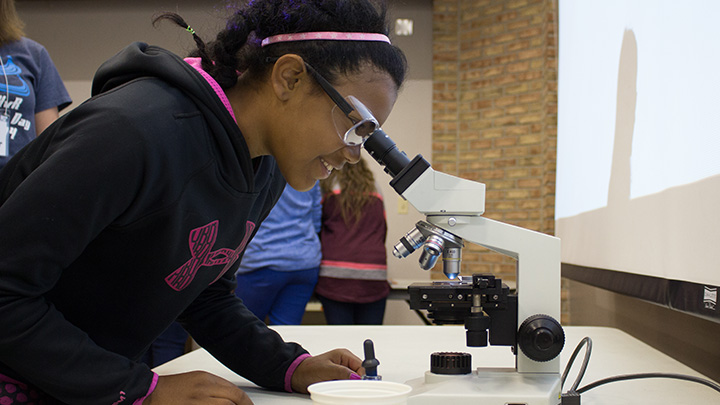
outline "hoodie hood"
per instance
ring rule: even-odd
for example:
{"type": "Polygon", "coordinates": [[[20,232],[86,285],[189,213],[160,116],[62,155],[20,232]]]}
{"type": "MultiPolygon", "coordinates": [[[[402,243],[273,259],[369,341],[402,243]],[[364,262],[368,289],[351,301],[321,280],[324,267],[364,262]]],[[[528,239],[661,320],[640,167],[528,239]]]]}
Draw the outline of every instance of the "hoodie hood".
{"type": "Polygon", "coordinates": [[[203,89],[201,77],[197,81],[189,80],[188,74],[194,70],[185,63],[183,59],[171,52],[159,47],[140,42],[136,42],[129,45],[101,65],[94,77],[92,85],[92,95],[94,96],[140,77],[155,77],[160,78],[177,87],[190,90],[194,93],[202,93],[203,89]],[[195,86],[191,85],[195,82],[195,86]]]}
{"type": "MultiPolygon", "coordinates": [[[[217,151],[222,169],[222,175],[234,187],[246,191],[253,190],[253,169],[248,147],[234,119],[207,81],[188,63],[178,56],[165,49],[136,41],[101,65],[95,75],[92,85],[92,96],[104,93],[137,79],[151,77],[157,78],[181,90],[193,100],[206,119],[217,143],[217,151]],[[237,185],[238,175],[245,178],[247,184],[237,185]],[[238,174],[238,168],[243,172],[238,174]]],[[[266,156],[259,159],[259,166],[275,165],[273,157],[266,156]]]]}
{"type": "Polygon", "coordinates": [[[100,66],[94,77],[92,85],[92,96],[105,92],[140,77],[156,77],[202,100],[215,99],[213,92],[206,84],[205,80],[188,64],[178,56],[162,48],[139,42],[135,42],[125,48],[100,66]]]}

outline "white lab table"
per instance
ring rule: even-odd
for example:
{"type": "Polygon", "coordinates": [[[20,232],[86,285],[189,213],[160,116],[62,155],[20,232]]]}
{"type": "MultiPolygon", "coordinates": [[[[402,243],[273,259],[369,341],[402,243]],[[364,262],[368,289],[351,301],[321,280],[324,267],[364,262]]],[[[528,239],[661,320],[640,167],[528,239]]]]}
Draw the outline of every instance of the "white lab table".
{"type": "MultiPolygon", "coordinates": [[[[461,326],[274,326],[275,330],[287,341],[298,342],[312,354],[319,354],[337,347],[348,348],[362,359],[364,339],[373,339],[376,356],[380,363],[378,371],[385,381],[404,382],[421,377],[429,370],[430,354],[434,352],[461,351],[471,353],[473,369],[480,367],[514,367],[514,357],[508,347],[468,348],[465,344],[465,329],[461,326]]],[[[587,335],[592,339],[593,348],[589,366],[580,387],[603,378],[623,374],[654,372],[676,373],[705,377],[679,362],[617,329],[598,327],[565,327],[566,341],[561,357],[561,366],[563,370],[577,344],[587,335]]],[[[621,405],[698,404],[720,404],[720,393],[698,383],[663,378],[615,382],[597,387],[581,395],[582,405],[605,404],[621,405]]],[[[256,405],[287,404],[311,404],[309,395],[272,392],[258,387],[229,370],[201,348],[154,369],[158,374],[165,375],[197,370],[207,371],[227,379],[246,391],[256,405]]],[[[584,347],[578,356],[563,388],[565,392],[572,385],[584,355],[584,347]]]]}

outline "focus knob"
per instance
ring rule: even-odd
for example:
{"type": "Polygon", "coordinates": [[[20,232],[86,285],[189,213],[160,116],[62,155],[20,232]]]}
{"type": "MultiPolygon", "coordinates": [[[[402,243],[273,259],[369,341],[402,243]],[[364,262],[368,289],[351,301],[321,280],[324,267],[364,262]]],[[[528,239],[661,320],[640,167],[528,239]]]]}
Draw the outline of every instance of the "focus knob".
{"type": "Polygon", "coordinates": [[[431,364],[430,371],[435,374],[453,375],[466,374],[471,373],[471,354],[460,352],[436,352],[431,354],[431,364]]]}
{"type": "Polygon", "coordinates": [[[523,353],[529,358],[535,361],[542,362],[548,361],[553,359],[559,355],[563,348],[565,340],[564,332],[559,322],[547,315],[533,315],[525,320],[521,325],[518,332],[518,344],[523,353]]]}

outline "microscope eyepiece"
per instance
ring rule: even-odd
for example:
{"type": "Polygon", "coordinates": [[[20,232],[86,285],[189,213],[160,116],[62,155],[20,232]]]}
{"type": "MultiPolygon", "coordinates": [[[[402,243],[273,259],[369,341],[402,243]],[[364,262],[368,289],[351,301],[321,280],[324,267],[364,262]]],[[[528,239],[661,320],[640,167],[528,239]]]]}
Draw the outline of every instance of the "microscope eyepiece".
{"type": "Polygon", "coordinates": [[[385,170],[390,176],[394,177],[399,173],[410,163],[410,159],[403,152],[398,149],[394,141],[379,127],[368,137],[363,146],[368,152],[381,166],[385,166],[385,170]]]}

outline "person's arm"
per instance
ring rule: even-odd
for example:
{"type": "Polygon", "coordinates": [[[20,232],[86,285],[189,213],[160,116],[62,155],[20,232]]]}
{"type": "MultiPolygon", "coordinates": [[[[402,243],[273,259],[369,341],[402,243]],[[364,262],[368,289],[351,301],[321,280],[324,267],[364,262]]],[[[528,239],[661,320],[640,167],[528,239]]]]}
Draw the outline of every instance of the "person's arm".
{"type": "Polygon", "coordinates": [[[281,391],[286,389],[286,371],[297,358],[308,353],[297,343],[285,343],[278,333],[270,329],[249,310],[233,293],[236,283],[233,270],[231,270],[204,291],[177,319],[200,346],[204,348],[222,363],[236,373],[263,387],[281,391]]]}
{"type": "Polygon", "coordinates": [[[296,343],[284,342],[278,333],[269,328],[249,311],[232,292],[233,287],[236,282],[233,271],[228,271],[225,275],[207,289],[178,319],[198,343],[222,363],[236,373],[261,386],[275,390],[307,393],[307,386],[315,382],[339,379],[347,379],[361,371],[361,359],[344,349],[337,349],[315,357],[309,356],[306,350],[296,343]]]}
{"type": "Polygon", "coordinates": [[[52,107],[39,112],[35,114],[35,120],[36,136],[40,135],[43,131],[53,123],[59,116],[58,107],[52,107]]]}
{"type": "MultiPolygon", "coordinates": [[[[155,376],[147,366],[101,348],[84,332],[71,323],[45,296],[59,280],[63,270],[76,260],[101,230],[129,206],[135,194],[142,167],[136,154],[122,146],[122,135],[115,133],[89,144],[95,136],[82,136],[56,143],[51,143],[54,133],[35,141],[21,152],[22,156],[2,171],[0,218],[0,304],[0,361],[29,383],[66,403],[79,404],[112,404],[123,398],[139,398],[147,395],[155,376]],[[47,159],[27,177],[23,174],[43,159],[47,159]]],[[[78,128],[93,132],[101,124],[96,121],[73,122],[78,128]]],[[[82,301],[82,291],[78,291],[77,299],[82,301]]]]}

